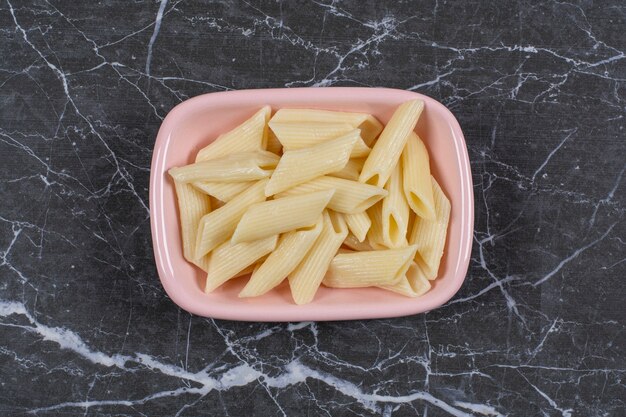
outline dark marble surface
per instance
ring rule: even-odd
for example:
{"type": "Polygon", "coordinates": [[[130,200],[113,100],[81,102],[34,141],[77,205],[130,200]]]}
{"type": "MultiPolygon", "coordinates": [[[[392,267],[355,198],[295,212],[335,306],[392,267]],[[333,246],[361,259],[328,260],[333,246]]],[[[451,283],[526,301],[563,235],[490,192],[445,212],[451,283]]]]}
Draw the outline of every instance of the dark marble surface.
{"type": "Polygon", "coordinates": [[[90,2],[1,0],[0,7],[0,415],[143,416],[504,416],[626,416],[625,200],[626,7],[623,1],[471,2],[432,1],[376,2],[255,2],[112,1],[90,2]],[[179,101],[205,92],[247,88],[333,85],[386,86],[422,92],[442,101],[459,119],[467,138],[475,183],[475,245],[466,284],[451,302],[431,313],[397,319],[330,323],[267,324],[228,322],[195,317],[176,307],[161,289],[153,261],[147,204],[151,149],[162,118],[179,101]]]}

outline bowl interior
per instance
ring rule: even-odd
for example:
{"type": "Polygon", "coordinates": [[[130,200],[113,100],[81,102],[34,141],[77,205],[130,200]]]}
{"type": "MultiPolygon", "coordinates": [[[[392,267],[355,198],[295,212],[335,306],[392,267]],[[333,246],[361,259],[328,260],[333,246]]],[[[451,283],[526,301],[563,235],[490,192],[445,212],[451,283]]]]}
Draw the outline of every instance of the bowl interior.
{"type": "Polygon", "coordinates": [[[195,314],[227,319],[261,321],[333,320],[399,316],[431,310],[442,304],[454,295],[464,280],[471,250],[473,221],[473,202],[470,171],[464,139],[456,120],[443,105],[425,96],[400,90],[369,88],[304,88],[296,89],[253,90],[207,94],[183,102],[169,113],[158,134],[151,173],[150,202],[155,257],[161,280],[169,296],[182,307],[195,314]],[[429,293],[419,298],[413,299],[374,288],[337,290],[321,287],[311,305],[298,306],[293,303],[288,285],[284,284],[264,296],[250,299],[240,299],[236,296],[245,283],[245,278],[235,279],[208,295],[202,291],[205,275],[199,268],[191,265],[183,258],[174,188],[167,172],[169,168],[191,163],[197,151],[208,144],[218,135],[234,127],[246,119],[262,106],[268,104],[275,110],[279,108],[313,108],[371,113],[384,123],[388,121],[396,107],[403,102],[417,97],[425,100],[425,108],[416,129],[429,151],[431,159],[431,170],[451,202],[451,217],[444,254],[438,277],[429,293]]]}

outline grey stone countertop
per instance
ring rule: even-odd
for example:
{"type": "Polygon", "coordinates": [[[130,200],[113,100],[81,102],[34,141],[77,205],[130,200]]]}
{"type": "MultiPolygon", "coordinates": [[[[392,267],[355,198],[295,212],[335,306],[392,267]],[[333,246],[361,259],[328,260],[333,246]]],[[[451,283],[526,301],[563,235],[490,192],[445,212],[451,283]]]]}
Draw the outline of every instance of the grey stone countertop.
{"type": "Polygon", "coordinates": [[[5,416],[515,416],[626,416],[626,230],[625,226],[626,104],[626,7],[623,1],[336,1],[132,1],[104,0],[97,2],[0,0],[0,415],[5,416]],[[394,319],[322,323],[254,323],[214,320],[191,315],[173,304],[160,285],[153,258],[148,205],[150,163],[156,133],[167,111],[183,100],[210,91],[287,86],[383,86],[421,92],[442,102],[456,115],[465,133],[473,174],[476,212],[473,253],[466,281],[457,295],[443,307],[429,313],[394,319]]]}

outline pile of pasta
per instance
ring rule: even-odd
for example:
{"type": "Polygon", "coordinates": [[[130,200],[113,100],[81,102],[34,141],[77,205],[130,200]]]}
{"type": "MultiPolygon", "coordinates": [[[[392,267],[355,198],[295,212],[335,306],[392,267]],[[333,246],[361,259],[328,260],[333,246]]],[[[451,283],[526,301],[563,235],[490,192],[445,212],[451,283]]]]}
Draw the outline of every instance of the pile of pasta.
{"type": "Polygon", "coordinates": [[[431,176],[427,149],[414,130],[425,105],[421,100],[412,100],[399,105],[386,127],[370,114],[306,109],[280,109],[272,116],[270,106],[264,107],[235,129],[221,135],[198,153],[194,164],[170,169],[178,199],[184,257],[207,272],[205,292],[211,292],[232,278],[252,274],[238,297],[260,296],[287,280],[295,303],[304,304],[312,301],[320,285],[335,288],[377,287],[411,297],[421,296],[431,288],[430,281],[436,279],[443,252],[451,207],[437,181],[431,176]]]}

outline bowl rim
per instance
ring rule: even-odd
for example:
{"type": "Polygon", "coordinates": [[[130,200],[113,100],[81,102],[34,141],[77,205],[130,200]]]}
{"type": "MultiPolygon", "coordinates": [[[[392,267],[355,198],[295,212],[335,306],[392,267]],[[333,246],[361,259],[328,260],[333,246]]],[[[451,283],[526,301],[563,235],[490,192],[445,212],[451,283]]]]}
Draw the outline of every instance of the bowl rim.
{"type": "Polygon", "coordinates": [[[451,111],[438,101],[421,93],[398,89],[379,87],[332,87],[269,88],[234,90],[205,93],[183,101],[171,109],[162,122],[155,141],[150,169],[149,192],[149,204],[152,244],[159,279],[167,294],[178,306],[191,313],[201,316],[229,320],[259,322],[323,321],[354,320],[397,317],[427,312],[444,305],[457,293],[465,280],[469,265],[473,240],[474,208],[473,185],[470,161],[464,136],[458,121],[451,111]],[[314,94],[326,94],[330,89],[337,93],[353,94],[359,90],[376,91],[407,96],[407,100],[414,98],[422,99],[427,106],[438,109],[452,131],[451,135],[454,143],[460,176],[460,185],[462,193],[462,221],[464,226],[461,230],[460,252],[453,273],[455,279],[446,286],[445,296],[441,296],[437,299],[421,300],[413,305],[409,303],[391,310],[380,311],[348,310],[339,314],[327,315],[321,314],[315,315],[299,313],[295,309],[288,315],[272,313],[262,314],[256,308],[254,314],[245,309],[233,309],[226,314],[221,310],[212,310],[209,303],[201,305],[190,300],[176,283],[175,277],[166,270],[165,263],[170,263],[166,243],[161,241],[161,233],[164,228],[164,215],[159,200],[162,196],[158,187],[162,183],[164,174],[163,165],[166,160],[166,149],[172,133],[180,117],[207,100],[233,100],[240,96],[279,93],[297,94],[303,90],[315,90],[314,94]]]}

